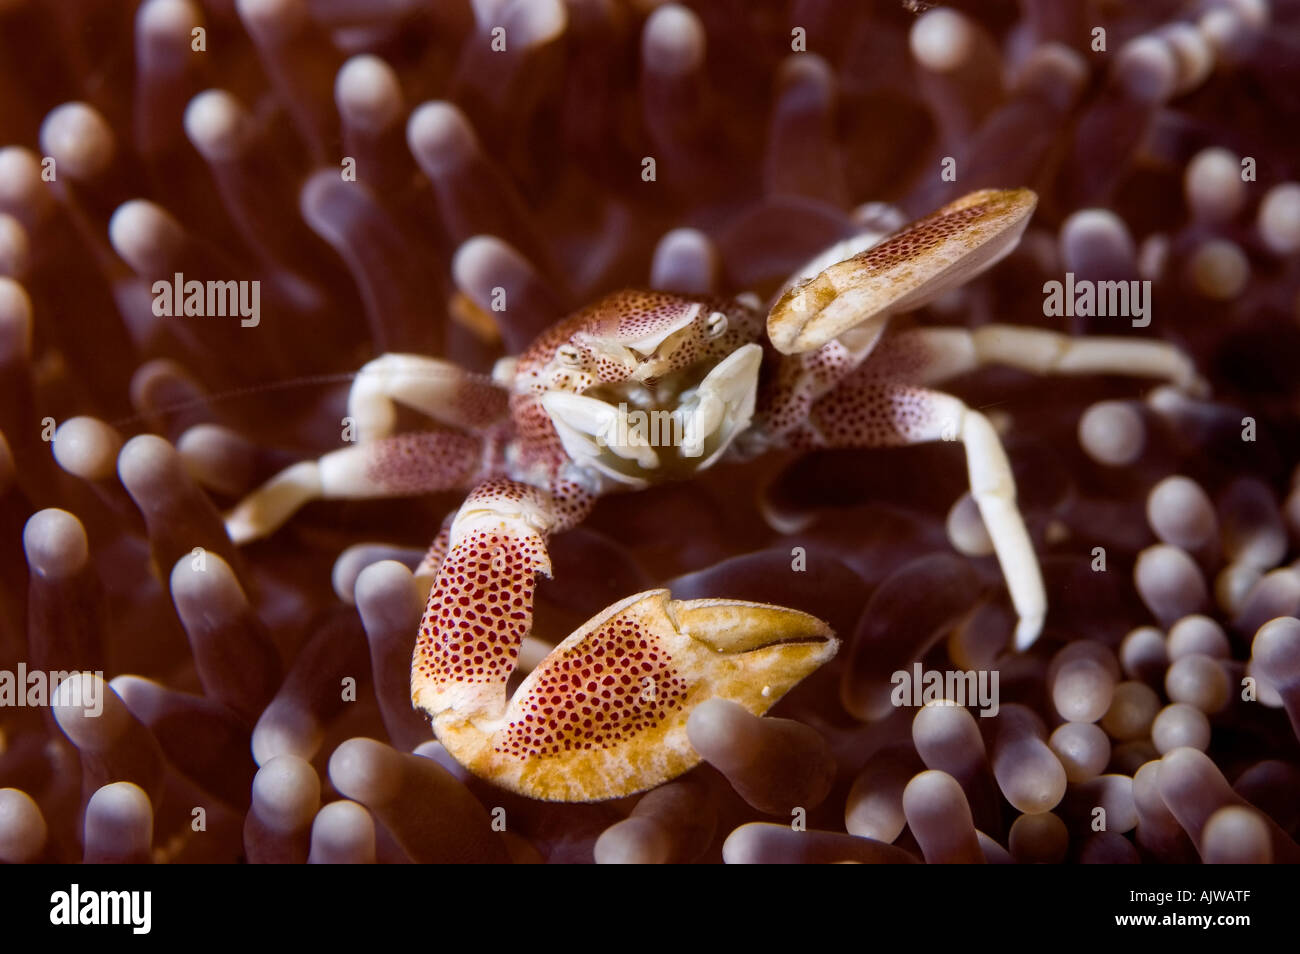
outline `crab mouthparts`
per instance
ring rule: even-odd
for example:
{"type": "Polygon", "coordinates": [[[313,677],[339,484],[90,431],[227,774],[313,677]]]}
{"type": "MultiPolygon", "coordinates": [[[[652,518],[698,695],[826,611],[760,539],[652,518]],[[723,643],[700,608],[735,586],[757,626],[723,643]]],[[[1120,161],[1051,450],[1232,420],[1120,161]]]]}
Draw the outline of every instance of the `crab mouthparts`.
{"type": "Polygon", "coordinates": [[[733,352],[696,381],[698,369],[643,381],[634,380],[592,389],[582,395],[559,391],[548,392],[541,399],[569,456],[577,464],[591,468],[620,483],[636,486],[705,469],[717,460],[753,417],[762,349],[758,344],[748,344],[733,352]]]}

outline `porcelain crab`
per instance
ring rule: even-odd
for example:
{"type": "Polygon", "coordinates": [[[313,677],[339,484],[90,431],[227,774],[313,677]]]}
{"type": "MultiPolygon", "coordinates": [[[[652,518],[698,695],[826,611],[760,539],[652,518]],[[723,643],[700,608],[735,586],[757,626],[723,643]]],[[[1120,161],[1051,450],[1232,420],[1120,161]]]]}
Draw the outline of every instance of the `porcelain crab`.
{"type": "Polygon", "coordinates": [[[793,277],[768,310],[754,296],[703,298],[648,291],[616,292],[554,325],[516,358],[499,361],[491,381],[429,357],[387,353],[362,368],[348,397],[359,440],[354,445],[290,467],[239,503],[227,516],[227,531],[238,544],[269,534],[310,498],[401,496],[466,487],[469,497],[441,529],[416,575],[429,589],[412,662],[412,703],[430,715],[435,735],[461,764],[494,784],[543,800],[589,801],[633,794],[669,780],[699,763],[684,728],[691,709],[705,698],[729,698],[759,716],[837,652],[837,640],[822,620],[787,608],[723,599],[676,601],[663,588],[630,596],[600,613],[559,644],[507,699],[507,683],[531,624],[535,576],[550,573],[547,538],[579,523],[602,494],[690,476],[728,457],[745,457],[772,448],[882,447],[947,439],[964,443],[971,491],[989,533],[1019,621],[1014,640],[1022,650],[1036,640],[1047,609],[1037,558],[1019,512],[1009,462],[988,418],[930,385],[984,363],[998,362],[1040,373],[1121,373],[1162,378],[1189,389],[1200,385],[1193,364],[1166,342],[1064,335],[1020,326],[887,330],[891,315],[916,308],[993,265],[1017,244],[1037,201],[1031,190],[973,192],[885,239],[871,234],[830,248],[793,277]],[[396,402],[433,418],[437,430],[394,434],[396,402]],[[632,418],[656,416],[671,438],[658,441],[632,418]]]}

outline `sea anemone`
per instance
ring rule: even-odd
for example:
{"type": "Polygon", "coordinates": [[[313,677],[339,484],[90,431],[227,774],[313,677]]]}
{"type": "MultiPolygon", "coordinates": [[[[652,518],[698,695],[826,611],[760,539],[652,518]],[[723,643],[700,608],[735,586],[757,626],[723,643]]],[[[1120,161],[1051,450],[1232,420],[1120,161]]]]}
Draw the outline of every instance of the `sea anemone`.
{"type": "Polygon", "coordinates": [[[0,373],[0,861],[117,862],[1279,862],[1300,860],[1300,378],[1300,168],[1289,138],[1299,117],[1300,7],[1285,0],[1155,0],[1141,4],[687,0],[142,0],[0,1],[0,373]],[[384,351],[437,355],[481,374],[571,311],[619,287],[770,296],[817,251],[868,230],[882,235],[958,196],[982,188],[1033,188],[1040,205],[1018,249],[993,271],[928,305],[910,321],[978,327],[996,320],[1051,330],[1169,340],[1193,355],[1209,395],[1115,378],[1044,378],[993,368],[960,377],[953,389],[1001,430],[1047,584],[1050,611],[1042,639],[1027,653],[1011,649],[1015,619],[953,446],[772,456],[601,502],[584,526],[555,538],[521,672],[596,611],[642,589],[780,603],[826,619],[846,646],[763,719],[720,699],[698,706],[686,728],[704,765],[641,796],[593,804],[545,804],[497,789],[456,764],[410,704],[409,667],[423,600],[413,572],[457,497],[313,502],[275,538],[240,549],[229,540],[220,512],[279,469],[338,447],[353,372],[384,351]],[[1122,318],[1050,311],[1046,285],[1070,282],[1149,282],[1146,313],[1122,318]],[[180,277],[258,284],[257,311],[190,316],[157,287],[180,277]],[[986,706],[897,696],[898,674],[996,674],[986,706]],[[17,673],[58,674],[39,698],[17,687],[17,673]]]}

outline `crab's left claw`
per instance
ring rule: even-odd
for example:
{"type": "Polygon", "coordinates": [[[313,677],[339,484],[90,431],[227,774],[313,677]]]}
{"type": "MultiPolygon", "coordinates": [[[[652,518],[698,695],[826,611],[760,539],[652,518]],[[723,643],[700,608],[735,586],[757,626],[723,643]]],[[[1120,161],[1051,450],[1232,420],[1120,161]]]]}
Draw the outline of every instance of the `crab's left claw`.
{"type": "Polygon", "coordinates": [[[895,313],[916,309],[992,266],[1016,246],[1038,201],[1035,193],[1027,189],[1001,190],[986,189],[970,193],[912,224],[884,241],[826,268],[788,288],[772,308],[767,321],[768,336],[776,348],[787,355],[813,351],[857,325],[895,313]]]}
{"type": "Polygon", "coordinates": [[[455,758],[479,775],[516,792],[544,800],[593,801],[637,793],[680,775],[701,761],[687,739],[686,722],[695,705],[707,699],[726,698],[761,716],[791,688],[833,656],[838,645],[827,625],[813,616],[776,606],[729,600],[675,601],[662,589],[638,594],[606,609],[558,645],[521,685],[499,718],[486,720],[449,708],[434,717],[437,736],[455,758]]]}

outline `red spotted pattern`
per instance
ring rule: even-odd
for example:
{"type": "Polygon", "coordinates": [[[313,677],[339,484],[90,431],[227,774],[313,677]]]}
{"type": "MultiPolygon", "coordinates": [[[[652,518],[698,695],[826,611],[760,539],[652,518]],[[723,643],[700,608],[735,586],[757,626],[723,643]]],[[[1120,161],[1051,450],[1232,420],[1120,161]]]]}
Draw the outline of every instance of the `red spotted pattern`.
{"type": "Polygon", "coordinates": [[[815,402],[804,427],[788,439],[791,446],[803,449],[818,447],[891,447],[932,440],[940,433],[942,424],[936,403],[940,396],[937,392],[901,383],[893,372],[897,370],[886,361],[877,364],[874,356],[836,388],[815,402]]]}
{"type": "Polygon", "coordinates": [[[450,544],[450,529],[452,517],[450,516],[444,520],[444,524],[426,552],[416,572],[429,574],[435,577],[447,554],[450,544]]]}
{"type": "Polygon", "coordinates": [[[453,420],[460,426],[476,430],[485,429],[502,420],[508,412],[508,391],[488,380],[466,375],[466,380],[452,392],[448,407],[449,419],[453,420]]]}
{"type": "Polygon", "coordinates": [[[765,405],[768,409],[765,426],[771,435],[790,440],[802,430],[816,401],[837,386],[840,381],[854,370],[853,359],[847,348],[833,340],[817,350],[796,356],[783,358],[777,372],[771,377],[765,405]]]}
{"type": "Polygon", "coordinates": [[[479,464],[483,442],[477,437],[450,431],[408,433],[381,439],[365,445],[367,455],[367,477],[383,488],[385,492],[396,495],[417,494],[463,486],[470,481],[479,464]]]}
{"type": "Polygon", "coordinates": [[[550,661],[527,696],[519,701],[523,716],[509,725],[496,751],[524,759],[557,755],[563,752],[612,747],[662,723],[672,713],[682,709],[687,687],[672,666],[672,658],[662,647],[655,636],[632,621],[615,617],[560,656],[550,661]]]}
{"type": "Polygon", "coordinates": [[[416,648],[415,673],[443,686],[453,683],[497,683],[503,686],[516,665],[520,643],[531,627],[532,604],[536,572],[546,563],[542,535],[485,531],[473,532],[453,547],[444,559],[421,622],[416,648]]]}
{"type": "Polygon", "coordinates": [[[761,317],[738,302],[717,298],[693,298],[655,291],[625,290],[613,293],[555,325],[536,340],[520,358],[516,371],[518,378],[516,389],[539,395],[554,388],[582,393],[596,384],[616,384],[630,379],[631,367],[604,354],[596,344],[627,345],[663,330],[696,305],[700,306],[694,321],[674,334],[670,361],[663,373],[685,369],[701,361],[716,363],[743,345],[760,338],[763,326],[761,317]],[[711,335],[709,315],[720,311],[727,316],[725,332],[711,335]]]}
{"type": "Polygon", "coordinates": [[[1032,194],[1022,190],[982,190],[964,196],[907,226],[879,244],[853,257],[852,261],[872,271],[884,272],[914,260],[919,254],[933,250],[952,238],[963,235],[973,245],[995,234],[1030,211],[1034,201],[1032,194]]]}
{"type": "Polygon", "coordinates": [[[990,216],[989,205],[978,204],[954,209],[946,207],[904,229],[888,239],[854,256],[853,260],[873,271],[885,271],[915,259],[918,253],[935,249],[952,237],[964,232],[981,219],[990,216]]]}
{"type": "Polygon", "coordinates": [[[936,392],[907,383],[919,376],[934,358],[922,339],[906,331],[888,332],[856,368],[846,348],[834,341],[813,352],[784,359],[770,389],[766,425],[769,432],[781,438],[784,447],[803,450],[830,447],[877,447],[900,446],[932,439],[937,429],[936,392]]]}

